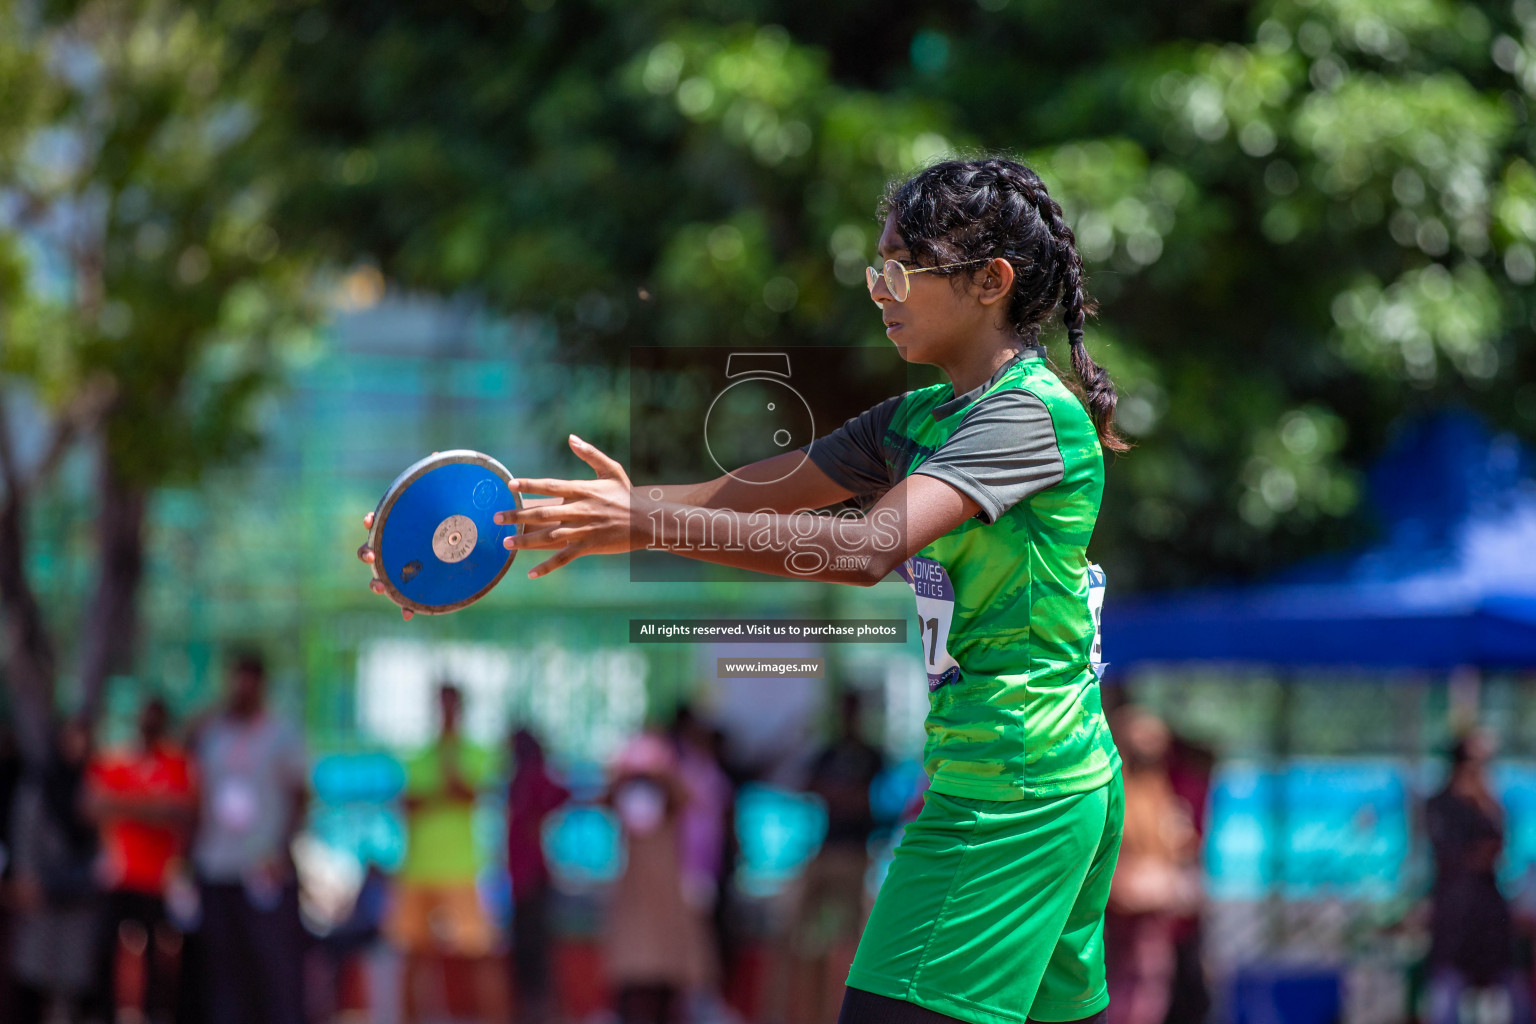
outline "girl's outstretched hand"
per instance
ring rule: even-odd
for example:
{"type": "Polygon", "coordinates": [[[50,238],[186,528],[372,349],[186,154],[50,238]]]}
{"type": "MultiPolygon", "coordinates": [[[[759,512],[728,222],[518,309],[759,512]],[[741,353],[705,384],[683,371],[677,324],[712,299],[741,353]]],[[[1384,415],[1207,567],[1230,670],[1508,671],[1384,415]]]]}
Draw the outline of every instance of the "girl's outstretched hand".
{"type": "Polygon", "coordinates": [[[632,518],[632,485],[621,464],[573,434],[568,438],[572,451],[595,471],[595,480],[516,479],[511,486],[518,494],[548,494],[559,500],[548,504],[531,502],[522,509],[497,513],[495,521],[501,524],[518,524],[520,531],[503,542],[509,550],[538,549],[555,550],[555,554],[528,572],[529,579],[541,577],[584,555],[622,553],[643,545],[643,539],[632,518]]]}

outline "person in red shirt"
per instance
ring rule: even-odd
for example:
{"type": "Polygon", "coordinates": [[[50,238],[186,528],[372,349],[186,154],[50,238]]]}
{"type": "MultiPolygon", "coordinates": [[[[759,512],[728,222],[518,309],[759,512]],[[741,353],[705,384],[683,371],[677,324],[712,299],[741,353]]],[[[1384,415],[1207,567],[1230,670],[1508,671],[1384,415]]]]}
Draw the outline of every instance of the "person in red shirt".
{"type": "Polygon", "coordinates": [[[168,884],[175,879],[185,853],[193,811],[193,779],[188,755],[168,738],[170,719],[166,703],[156,696],[145,701],[138,717],[138,736],[136,746],[100,756],[92,763],[88,777],[87,810],[100,823],[103,841],[104,887],[108,893],[100,966],[111,996],[111,1012],[128,1005],[150,1016],[173,1007],[172,976],[166,962],[176,945],[164,903],[168,884]],[[136,969],[119,970],[125,950],[136,969]]]}

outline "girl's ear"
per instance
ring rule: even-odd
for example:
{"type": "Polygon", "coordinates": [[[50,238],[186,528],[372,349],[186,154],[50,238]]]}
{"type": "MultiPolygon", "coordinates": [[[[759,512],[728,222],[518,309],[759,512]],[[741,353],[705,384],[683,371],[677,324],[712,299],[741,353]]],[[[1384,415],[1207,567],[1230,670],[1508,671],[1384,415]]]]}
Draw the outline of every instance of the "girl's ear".
{"type": "Polygon", "coordinates": [[[1015,277],[1013,265],[1006,258],[998,257],[993,259],[979,269],[976,279],[978,290],[978,298],[983,305],[991,305],[1005,300],[1012,290],[1015,277]]]}

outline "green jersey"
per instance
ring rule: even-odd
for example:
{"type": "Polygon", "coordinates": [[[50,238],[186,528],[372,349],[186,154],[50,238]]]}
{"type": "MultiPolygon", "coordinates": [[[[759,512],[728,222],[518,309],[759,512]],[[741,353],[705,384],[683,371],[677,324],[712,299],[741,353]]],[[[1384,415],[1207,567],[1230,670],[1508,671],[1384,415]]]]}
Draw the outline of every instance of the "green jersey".
{"type": "Polygon", "coordinates": [[[474,832],[475,805],[448,797],[444,791],[449,764],[466,784],[479,790],[495,779],[495,757],[489,750],[460,740],[445,741],[440,739],[405,761],[405,795],[420,798],[422,803],[406,816],[406,853],[398,877],[412,883],[443,885],[473,884],[482,861],[474,832]]]}
{"type": "Polygon", "coordinates": [[[1085,557],[1103,494],[1103,456],[1093,423],[1078,399],[1047,366],[1040,349],[1029,349],[974,391],[955,397],[949,384],[917,390],[882,403],[806,449],[828,475],[861,494],[884,490],[914,472],[942,479],[976,501],[982,512],[928,545],[898,569],[914,591],[930,693],[925,762],[933,791],[978,800],[1040,798],[1092,790],[1109,782],[1120,763],[1102,711],[1098,682],[1098,611],[1104,577],[1085,557]]]}

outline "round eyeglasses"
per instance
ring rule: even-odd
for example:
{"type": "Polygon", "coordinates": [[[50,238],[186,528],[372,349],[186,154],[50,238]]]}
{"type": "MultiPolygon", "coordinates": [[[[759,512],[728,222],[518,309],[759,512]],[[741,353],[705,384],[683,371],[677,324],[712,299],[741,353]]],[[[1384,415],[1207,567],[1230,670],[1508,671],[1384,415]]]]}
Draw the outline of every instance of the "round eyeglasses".
{"type": "Polygon", "coordinates": [[[932,271],[989,262],[994,257],[985,257],[962,262],[928,267],[909,267],[894,259],[886,260],[882,270],[871,266],[866,268],[866,278],[868,289],[872,295],[878,281],[883,279],[889,292],[896,301],[904,303],[910,292],[910,275],[932,271]]]}

